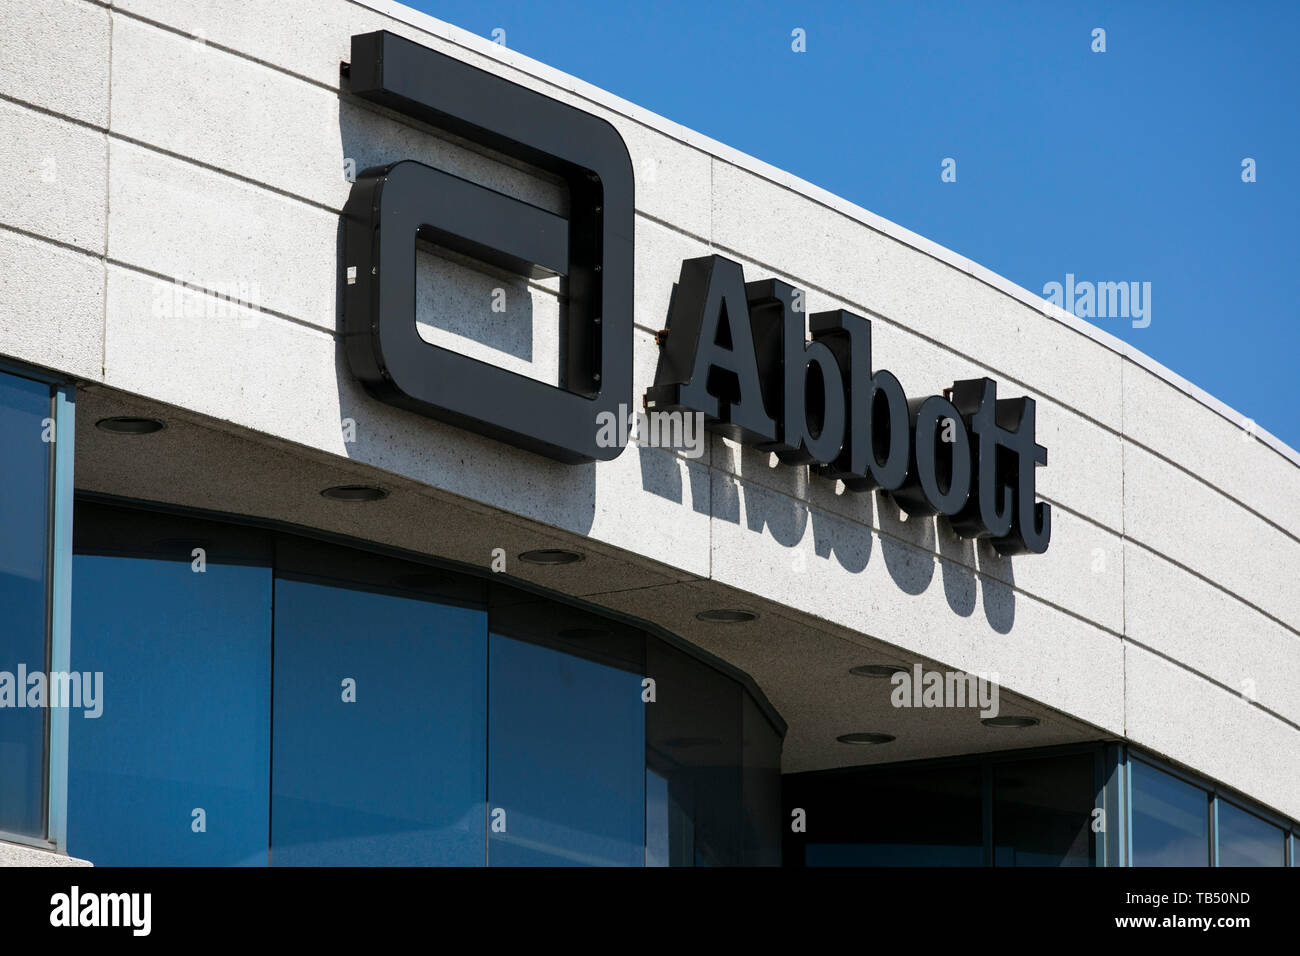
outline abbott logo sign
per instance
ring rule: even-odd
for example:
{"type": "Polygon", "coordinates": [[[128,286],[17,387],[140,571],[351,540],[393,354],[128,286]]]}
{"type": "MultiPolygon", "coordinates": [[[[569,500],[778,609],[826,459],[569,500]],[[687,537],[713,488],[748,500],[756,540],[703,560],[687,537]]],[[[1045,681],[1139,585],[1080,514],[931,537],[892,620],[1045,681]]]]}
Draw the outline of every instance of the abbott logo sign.
{"type": "Polygon", "coordinates": [[[1031,398],[999,399],[996,382],[988,378],[958,381],[941,396],[909,398],[892,372],[874,369],[870,321],[843,309],[804,315],[805,293],[778,279],[745,282],[741,265],[718,254],[684,261],[662,343],[656,382],[646,393],[647,409],[702,414],[707,429],[774,454],[787,465],[810,465],[817,475],[842,481],[850,492],[886,491],[911,516],[946,515],[957,535],[986,539],[1003,555],[1045,552],[1051,535],[1051,505],[1036,501],[1035,468],[1047,465],[1047,450],[1035,441],[1036,407],[1031,398]]]}
{"type": "Polygon", "coordinates": [[[367,169],[359,175],[344,210],[344,331],[346,356],[353,372],[373,397],[565,462],[612,460],[623,448],[599,443],[593,423],[601,413],[616,414],[632,393],[634,175],[630,157],[620,134],[601,119],[385,31],[352,37],[351,93],[555,174],[567,184],[571,210],[568,219],[412,160],[367,169]],[[416,239],[423,239],[524,277],[564,277],[567,298],[562,387],[552,386],[422,340],[416,325],[416,239]]]}
{"type": "MultiPolygon", "coordinates": [[[[568,219],[409,159],[361,173],[345,208],[345,344],[351,369],[374,397],[569,463],[614,459],[626,445],[596,423],[622,422],[632,396],[634,178],[628,150],[616,130],[606,121],[384,31],[352,37],[352,93],[551,172],[568,184],[571,210],[568,219]],[[525,277],[563,276],[568,300],[562,387],[551,386],[422,340],[416,326],[416,239],[424,239],[525,277]]],[[[991,378],[956,381],[944,394],[909,398],[889,371],[874,368],[870,321],[843,310],[804,315],[802,292],[776,278],[746,283],[740,263],[715,255],[684,261],[672,301],[655,381],[644,396],[645,413],[698,422],[708,430],[777,454],[786,465],[805,465],[855,492],[886,491],[911,515],[945,515],[958,535],[987,539],[1003,555],[1044,552],[1051,536],[1051,507],[1037,500],[1034,476],[1048,454],[1035,440],[1036,410],[1032,398],[1001,398],[991,378]]]]}

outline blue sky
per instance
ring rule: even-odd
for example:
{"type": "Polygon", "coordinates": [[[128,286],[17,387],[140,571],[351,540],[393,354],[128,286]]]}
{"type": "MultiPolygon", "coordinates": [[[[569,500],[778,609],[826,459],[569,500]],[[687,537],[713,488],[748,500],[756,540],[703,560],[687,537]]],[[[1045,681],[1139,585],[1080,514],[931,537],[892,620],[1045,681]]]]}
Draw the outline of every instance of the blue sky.
{"type": "Polygon", "coordinates": [[[1039,294],[1071,272],[1078,281],[1151,283],[1150,325],[1136,329],[1129,318],[1092,319],[1300,449],[1300,418],[1282,411],[1300,356],[1297,260],[1300,182],[1300,4],[1279,2],[979,3],[889,2],[799,3],[408,0],[408,5],[485,37],[502,28],[508,46],[790,172],[957,251],[1039,294]],[[956,159],[957,182],[941,183],[941,160],[956,159]],[[791,30],[806,31],[806,53],[791,52],[791,30]],[[1255,159],[1257,182],[1242,182],[1242,160],[1255,159]],[[1093,53],[1092,30],[1106,30],[1106,53],[1093,53]]]}

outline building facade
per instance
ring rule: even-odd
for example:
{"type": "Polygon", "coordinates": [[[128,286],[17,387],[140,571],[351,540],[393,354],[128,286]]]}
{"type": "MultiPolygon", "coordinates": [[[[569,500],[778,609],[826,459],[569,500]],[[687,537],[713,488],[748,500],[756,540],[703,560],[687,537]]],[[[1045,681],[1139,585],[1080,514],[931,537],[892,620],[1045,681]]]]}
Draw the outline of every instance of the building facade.
{"type": "Polygon", "coordinates": [[[0,188],[0,422],[5,480],[0,489],[0,860],[22,864],[883,865],[1292,865],[1300,848],[1300,454],[1120,340],[944,248],[780,171],[507,49],[386,0],[0,0],[0,154],[11,174],[0,188]]]}

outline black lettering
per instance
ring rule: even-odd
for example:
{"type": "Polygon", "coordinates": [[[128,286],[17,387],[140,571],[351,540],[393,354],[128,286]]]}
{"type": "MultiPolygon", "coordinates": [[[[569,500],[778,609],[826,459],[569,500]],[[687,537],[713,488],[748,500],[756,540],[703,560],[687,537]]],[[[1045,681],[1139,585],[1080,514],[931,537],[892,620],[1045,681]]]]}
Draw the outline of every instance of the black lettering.
{"type": "Polygon", "coordinates": [[[838,458],[844,441],[846,416],[844,386],[839,366],[831,350],[820,341],[806,342],[803,311],[796,311],[795,301],[803,295],[780,279],[746,283],[746,294],[763,383],[766,408],[777,420],[778,441],[762,447],[775,452],[785,464],[830,463],[838,458]]]}
{"type": "Polygon", "coordinates": [[[684,260],[670,309],[667,340],[662,349],[655,384],[646,393],[647,410],[703,412],[708,429],[738,441],[760,445],[777,440],[777,425],[765,410],[741,266],[719,255],[684,260]]]}

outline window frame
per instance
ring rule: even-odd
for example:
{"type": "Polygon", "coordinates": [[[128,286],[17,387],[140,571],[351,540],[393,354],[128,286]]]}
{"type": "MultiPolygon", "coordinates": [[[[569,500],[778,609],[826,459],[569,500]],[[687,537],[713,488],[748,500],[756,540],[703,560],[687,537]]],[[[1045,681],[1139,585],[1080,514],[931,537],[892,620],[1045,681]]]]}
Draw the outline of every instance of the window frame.
{"type": "MultiPolygon", "coordinates": [[[[937,769],[970,766],[978,766],[981,770],[981,806],[983,846],[981,867],[994,867],[995,836],[993,822],[994,770],[998,765],[1023,761],[1088,754],[1093,757],[1093,808],[1104,808],[1109,823],[1111,804],[1118,798],[1113,751],[1116,741],[1091,740],[1086,741],[1027,748],[1010,749],[835,768],[818,771],[806,771],[796,775],[836,776],[886,774],[896,771],[937,769]]],[[[1110,831],[1109,825],[1104,833],[1092,832],[1093,867],[1122,865],[1110,861],[1114,852],[1106,836],[1110,831]]],[[[790,835],[786,832],[782,850],[791,845],[790,835]]]]}
{"type": "MultiPolygon", "coordinates": [[[[70,657],[72,537],[74,498],[75,422],[75,386],[65,377],[0,357],[0,373],[44,385],[49,389],[48,418],[55,426],[50,450],[46,506],[47,544],[45,558],[45,673],[67,669],[70,657]],[[60,436],[70,437],[60,442],[60,436]]],[[[67,762],[69,709],[46,706],[44,718],[42,773],[42,836],[0,830],[0,841],[66,853],[67,762]]]]}
{"type": "Polygon", "coordinates": [[[1125,798],[1125,831],[1127,846],[1121,866],[1134,866],[1131,853],[1133,818],[1132,808],[1131,765],[1134,761],[1163,772],[1207,793],[1209,816],[1208,836],[1209,844],[1209,868],[1219,868],[1219,801],[1225,801],[1237,809],[1252,815],[1282,831],[1284,847],[1283,867],[1300,866],[1297,843],[1300,838],[1300,827],[1296,822],[1273,811],[1235,790],[1210,779],[1184,769],[1138,747],[1124,745],[1123,767],[1125,798]],[[1290,845],[1290,853],[1285,852],[1288,841],[1290,845]]]}
{"type": "MultiPolygon", "coordinates": [[[[150,515],[183,536],[183,529],[192,523],[210,523],[232,531],[239,531],[264,543],[268,555],[255,563],[268,568],[274,582],[297,579],[374,591],[374,586],[350,576],[339,577],[312,562],[281,561],[290,541],[339,548],[360,558],[391,559],[471,580],[483,588],[483,599],[465,605],[461,599],[440,595],[436,602],[457,606],[481,607],[488,615],[489,640],[493,631],[493,590],[514,591],[558,607],[565,607],[638,632],[644,641],[656,640],[716,676],[728,680],[735,688],[737,696],[734,718],[740,733],[745,695],[770,729],[780,748],[788,726],[748,674],[652,623],[482,567],[279,520],[160,503],[83,490],[72,497],[77,507],[150,515]]],[[[100,551],[102,545],[83,540],[80,552],[71,540],[68,554],[95,553],[134,555],[134,538],[100,551]]],[[[87,514],[81,528],[94,540],[96,522],[87,514]]],[[[643,788],[648,739],[647,731],[640,746],[643,788]]],[[[490,791],[484,791],[485,807],[490,813],[490,791]]],[[[745,792],[742,785],[740,809],[743,813],[745,792]]],[[[275,845],[268,840],[268,860],[275,845]]],[[[643,801],[640,816],[644,827],[645,810],[643,801]]],[[[743,766],[737,766],[738,776],[743,780],[743,766]]],[[[65,752],[64,795],[67,789],[65,752]]]]}

